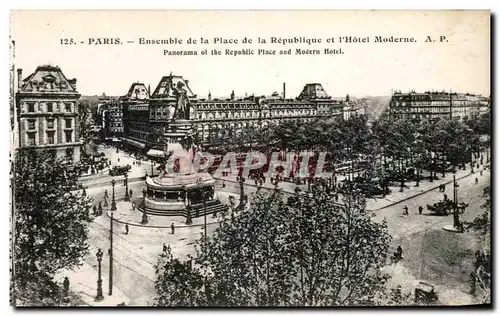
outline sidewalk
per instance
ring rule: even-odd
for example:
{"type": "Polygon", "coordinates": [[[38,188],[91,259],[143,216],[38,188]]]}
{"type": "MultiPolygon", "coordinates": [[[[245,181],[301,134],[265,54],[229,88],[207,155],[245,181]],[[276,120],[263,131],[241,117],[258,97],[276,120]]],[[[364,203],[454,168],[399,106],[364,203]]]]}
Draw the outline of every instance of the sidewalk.
{"type": "MultiPolygon", "coordinates": [[[[126,306],[130,299],[125,295],[115,286],[113,288],[113,292],[112,296],[108,296],[108,279],[103,274],[101,275],[102,281],[102,286],[104,299],[98,303],[94,300],[97,293],[97,278],[98,280],[97,261],[95,266],[90,266],[87,262],[83,262],[83,265],[72,270],[67,270],[58,274],[54,279],[61,285],[65,277],[68,277],[70,284],[70,292],[77,295],[86,305],[82,306],[94,306],[98,307],[103,306],[116,306],[124,302],[126,306]]],[[[92,248],[88,256],[93,256],[94,252],[92,248]]]]}

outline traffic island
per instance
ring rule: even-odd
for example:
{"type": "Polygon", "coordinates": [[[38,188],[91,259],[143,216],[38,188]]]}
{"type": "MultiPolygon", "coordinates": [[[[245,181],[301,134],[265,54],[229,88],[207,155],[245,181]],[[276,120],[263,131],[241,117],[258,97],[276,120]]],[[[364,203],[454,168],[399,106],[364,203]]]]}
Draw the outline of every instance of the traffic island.
{"type": "Polygon", "coordinates": [[[463,230],[458,228],[451,224],[443,226],[443,230],[450,232],[458,233],[462,233],[464,232],[463,230]]]}
{"type": "MultiPolygon", "coordinates": [[[[199,227],[205,225],[205,216],[202,215],[191,219],[192,224],[188,225],[186,223],[187,218],[184,216],[167,216],[147,214],[147,223],[143,224],[143,213],[139,207],[133,209],[132,202],[118,201],[116,203],[117,210],[113,212],[113,220],[119,223],[146,228],[162,228],[171,229],[172,222],[175,228],[180,228],[199,227]]],[[[207,214],[206,219],[207,225],[214,225],[219,223],[224,220],[222,213],[215,214],[207,214]]],[[[222,201],[229,201],[229,196],[233,196],[233,198],[236,206],[239,202],[238,197],[226,192],[218,192],[218,193],[222,201]]],[[[136,205],[140,205],[141,199],[134,199],[136,205]]],[[[227,218],[231,219],[231,208],[229,208],[227,218]]],[[[106,216],[110,217],[110,212],[106,212],[106,216]]],[[[235,212],[235,218],[239,215],[235,212]]]]}

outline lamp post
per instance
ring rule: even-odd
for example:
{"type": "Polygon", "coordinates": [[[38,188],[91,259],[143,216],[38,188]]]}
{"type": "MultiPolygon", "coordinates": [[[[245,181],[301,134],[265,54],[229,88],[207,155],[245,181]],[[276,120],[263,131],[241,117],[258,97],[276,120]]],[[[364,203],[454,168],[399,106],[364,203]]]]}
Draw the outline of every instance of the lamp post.
{"type": "Polygon", "coordinates": [[[111,182],[112,188],[112,198],[111,207],[111,211],[115,211],[117,208],[116,209],[115,193],[115,189],[114,189],[116,182],[113,178],[111,182]]]}
{"type": "Polygon", "coordinates": [[[124,175],[124,184],[126,188],[125,189],[125,196],[124,200],[126,201],[130,201],[130,197],[128,189],[128,175],[126,172],[124,175]]]}
{"type": "Polygon", "coordinates": [[[245,178],[244,179],[241,175],[239,178],[240,190],[240,202],[239,204],[241,209],[243,205],[244,190],[244,186],[245,178]]]}
{"type": "Polygon", "coordinates": [[[145,205],[145,199],[147,192],[145,188],[144,187],[142,191],[143,195],[143,202],[142,213],[143,211],[142,217],[141,224],[144,225],[148,223],[147,212],[146,214],[145,205]]]}
{"type": "Polygon", "coordinates": [[[453,223],[453,227],[457,228],[459,227],[459,223],[458,206],[458,185],[456,181],[456,177],[457,176],[453,175],[453,206],[454,210],[453,223]]]}
{"type": "Polygon", "coordinates": [[[206,203],[207,195],[210,193],[206,191],[202,191],[203,198],[204,214],[204,232],[205,242],[207,239],[207,210],[206,203]]]}
{"type": "Polygon", "coordinates": [[[109,260],[109,293],[110,297],[112,295],[113,273],[113,217],[114,213],[111,212],[110,217],[110,239],[109,260]]]}
{"type": "Polygon", "coordinates": [[[151,165],[150,163],[151,167],[151,176],[152,178],[154,174],[153,173],[153,164],[154,162],[151,158],[151,165]]]}
{"type": "Polygon", "coordinates": [[[101,269],[101,264],[103,253],[100,248],[99,248],[97,253],[96,253],[98,264],[98,271],[97,290],[97,294],[95,298],[95,300],[96,302],[101,301],[104,299],[102,292],[102,288],[101,269]]]}

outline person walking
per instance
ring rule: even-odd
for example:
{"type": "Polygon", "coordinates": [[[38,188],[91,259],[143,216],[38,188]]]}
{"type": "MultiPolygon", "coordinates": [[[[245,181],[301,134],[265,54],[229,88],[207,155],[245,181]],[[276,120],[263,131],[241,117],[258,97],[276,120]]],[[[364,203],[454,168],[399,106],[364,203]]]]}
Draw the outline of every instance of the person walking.
{"type": "Polygon", "coordinates": [[[69,287],[70,285],[68,277],[66,276],[64,279],[63,283],[64,293],[66,295],[68,295],[69,291],[69,287]]]}
{"type": "Polygon", "coordinates": [[[423,209],[424,208],[420,205],[418,209],[419,213],[419,215],[422,215],[423,209]]]}
{"type": "Polygon", "coordinates": [[[129,232],[129,228],[128,224],[125,224],[125,234],[129,235],[128,234],[129,232]]]}
{"type": "Polygon", "coordinates": [[[105,198],[108,198],[108,192],[109,191],[105,190],[104,195],[105,198]]]}
{"type": "Polygon", "coordinates": [[[129,197],[132,198],[133,192],[131,188],[129,191],[129,197]]]}
{"type": "Polygon", "coordinates": [[[475,181],[476,186],[478,183],[478,178],[476,176],[475,181]]]}
{"type": "Polygon", "coordinates": [[[403,208],[403,215],[409,215],[408,211],[408,207],[406,204],[403,208]]]}
{"type": "Polygon", "coordinates": [[[174,234],[175,232],[175,226],[173,222],[171,224],[171,234],[174,234]]]}

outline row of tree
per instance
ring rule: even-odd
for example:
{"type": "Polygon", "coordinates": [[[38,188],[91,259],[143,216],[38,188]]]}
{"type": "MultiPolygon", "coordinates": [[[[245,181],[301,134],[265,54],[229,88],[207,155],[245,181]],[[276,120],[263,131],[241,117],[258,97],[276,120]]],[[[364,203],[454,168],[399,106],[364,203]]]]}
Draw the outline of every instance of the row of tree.
{"type": "Polygon", "coordinates": [[[365,169],[363,175],[369,179],[377,177],[386,185],[388,179],[399,179],[403,188],[405,181],[414,180],[418,184],[422,170],[430,171],[429,179],[432,181],[437,177],[437,173],[461,168],[465,169],[465,164],[472,161],[472,155],[489,146],[489,140],[481,141],[481,136],[489,136],[491,128],[488,114],[465,123],[450,119],[439,119],[434,121],[422,120],[418,122],[383,116],[371,123],[365,115],[351,116],[348,120],[318,120],[310,124],[294,121],[286,122],[261,129],[253,127],[244,128],[241,132],[228,130],[220,131],[211,149],[239,150],[243,151],[253,149],[268,151],[278,150],[291,151],[319,151],[328,153],[328,158],[332,165],[348,161],[354,164],[363,163],[365,169]]]}

